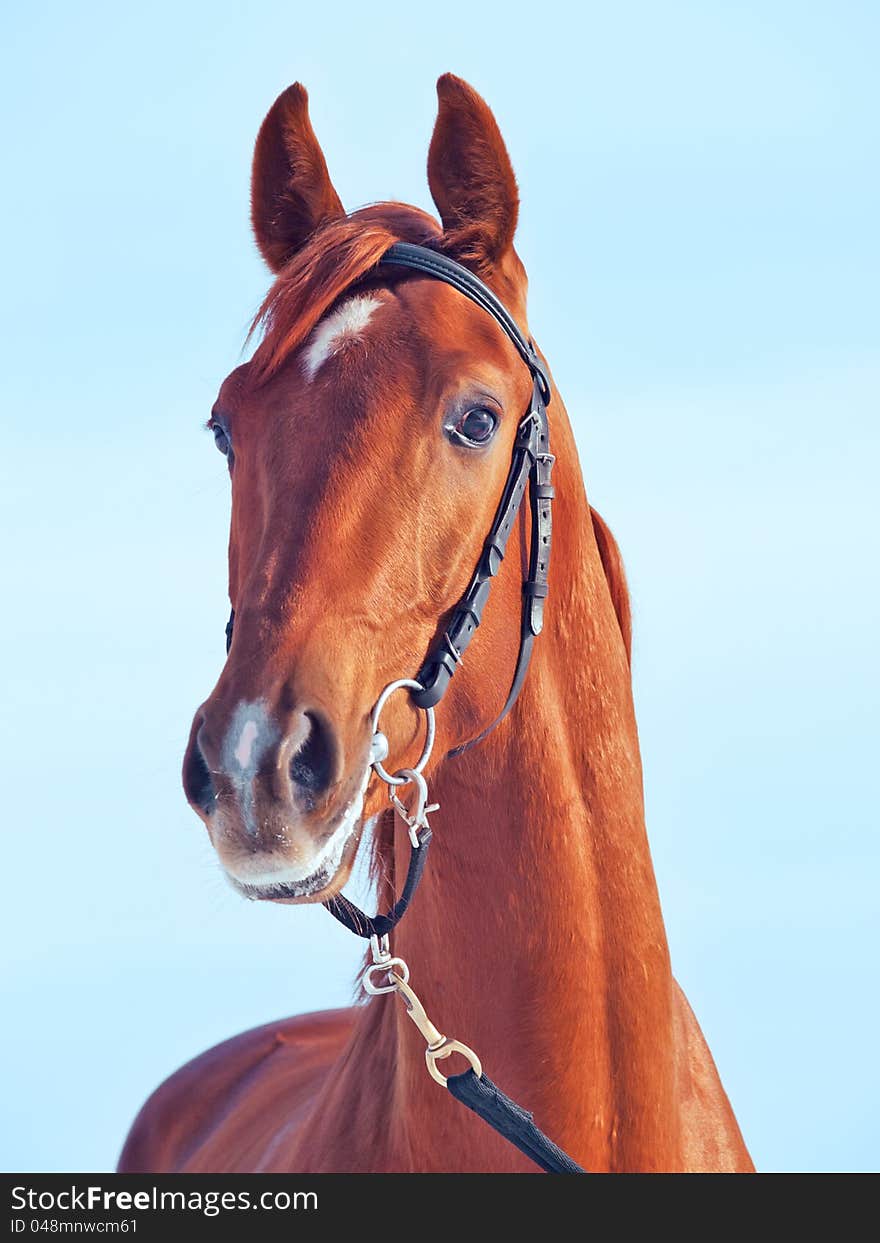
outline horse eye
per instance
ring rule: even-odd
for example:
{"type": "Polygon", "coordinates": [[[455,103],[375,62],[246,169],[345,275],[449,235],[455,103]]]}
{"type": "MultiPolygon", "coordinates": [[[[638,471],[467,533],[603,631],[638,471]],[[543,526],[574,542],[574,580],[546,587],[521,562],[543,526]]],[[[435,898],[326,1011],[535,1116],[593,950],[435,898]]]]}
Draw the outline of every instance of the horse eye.
{"type": "Polygon", "coordinates": [[[461,416],[456,424],[449,429],[455,439],[472,446],[482,447],[490,441],[498,425],[498,417],[491,411],[482,407],[477,407],[469,410],[461,416]]]}
{"type": "Polygon", "coordinates": [[[210,425],[214,436],[215,444],[219,451],[228,457],[231,447],[228,435],[222,426],[215,422],[210,425]]]}

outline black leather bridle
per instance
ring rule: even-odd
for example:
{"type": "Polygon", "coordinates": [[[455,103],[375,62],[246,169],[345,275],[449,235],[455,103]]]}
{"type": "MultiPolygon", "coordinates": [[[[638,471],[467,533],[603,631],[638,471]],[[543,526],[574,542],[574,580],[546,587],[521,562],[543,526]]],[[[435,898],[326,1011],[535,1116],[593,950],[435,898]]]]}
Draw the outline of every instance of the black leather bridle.
{"type": "Polygon", "coordinates": [[[469,584],[440,639],[429,652],[416,678],[425,690],[412,692],[412,699],[419,708],[434,707],[444,695],[482,617],[494,576],[498,573],[528,483],[531,514],[531,534],[528,574],[524,581],[519,652],[511,686],[505,703],[497,718],[476,737],[451,753],[458,754],[481,741],[511,710],[525,681],[535,637],[542,629],[552,533],[551,503],[554,493],[550,480],[554,457],[550,454],[547,409],[551,393],[548,373],[532,342],[526,339],[505,306],[482,281],[462,265],[430,249],[409,243],[396,243],[385,254],[379,263],[410,268],[446,282],[494,317],[514,345],[532,374],[533,388],[529,408],[519,424],[509,474],[478,563],[469,584]]]}
{"type": "MultiPolygon", "coordinates": [[[[531,521],[528,573],[524,580],[519,650],[510,690],[500,714],[477,736],[449,753],[456,756],[480,742],[507,716],[520,694],[528,669],[535,637],[542,631],[552,535],[551,502],[555,493],[550,480],[554,457],[549,451],[549,429],[547,413],[551,392],[548,373],[531,340],[526,338],[505,306],[477,276],[457,262],[425,246],[402,242],[392,245],[379,260],[380,266],[406,267],[445,282],[490,314],[508,336],[530,371],[534,383],[529,406],[518,427],[509,475],[475,570],[440,639],[432,646],[416,677],[423,689],[410,692],[414,703],[423,710],[434,706],[442,699],[483,615],[493,579],[500,569],[509,538],[528,485],[531,521]]],[[[231,644],[235,615],[233,610],[226,628],[227,653],[231,644]]]]}

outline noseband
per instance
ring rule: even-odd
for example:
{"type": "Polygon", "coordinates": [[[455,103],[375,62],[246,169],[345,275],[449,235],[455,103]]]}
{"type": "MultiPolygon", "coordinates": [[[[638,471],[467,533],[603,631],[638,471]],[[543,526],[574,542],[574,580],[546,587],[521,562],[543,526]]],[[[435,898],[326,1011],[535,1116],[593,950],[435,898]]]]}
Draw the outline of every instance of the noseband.
{"type": "MultiPolygon", "coordinates": [[[[518,656],[508,696],[498,716],[476,737],[454,749],[449,755],[458,755],[483,740],[510,712],[520,693],[526,677],[535,638],[542,630],[552,534],[551,502],[555,493],[550,480],[554,457],[549,451],[549,430],[547,410],[551,394],[548,372],[531,341],[525,337],[504,305],[476,275],[453,260],[424,246],[402,242],[392,245],[379,261],[380,266],[404,267],[445,282],[491,315],[510,339],[532,375],[533,387],[529,406],[518,426],[509,473],[491,526],[474,573],[463,596],[453,610],[448,625],[428,653],[416,677],[422,689],[411,689],[413,703],[424,710],[433,707],[442,699],[482,618],[492,583],[502,564],[509,537],[528,486],[531,522],[528,574],[524,580],[518,656]]],[[[233,610],[226,628],[227,652],[231,646],[235,614],[233,610]]]]}

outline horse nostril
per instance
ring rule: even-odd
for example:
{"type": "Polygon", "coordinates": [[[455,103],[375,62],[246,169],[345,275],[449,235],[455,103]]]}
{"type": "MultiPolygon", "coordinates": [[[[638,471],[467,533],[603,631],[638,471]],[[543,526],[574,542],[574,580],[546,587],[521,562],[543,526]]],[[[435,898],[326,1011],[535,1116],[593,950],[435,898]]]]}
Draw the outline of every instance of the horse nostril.
{"type": "Polygon", "coordinates": [[[289,769],[291,781],[296,789],[301,792],[308,809],[313,808],[316,796],[324,794],[332,782],[335,754],[335,749],[330,729],[317,714],[309,711],[304,714],[309,726],[308,734],[290,761],[289,769]]]}
{"type": "Polygon", "coordinates": [[[190,803],[208,815],[213,811],[215,804],[215,789],[212,777],[196,736],[191,742],[184,760],[183,783],[186,796],[190,803]]]}

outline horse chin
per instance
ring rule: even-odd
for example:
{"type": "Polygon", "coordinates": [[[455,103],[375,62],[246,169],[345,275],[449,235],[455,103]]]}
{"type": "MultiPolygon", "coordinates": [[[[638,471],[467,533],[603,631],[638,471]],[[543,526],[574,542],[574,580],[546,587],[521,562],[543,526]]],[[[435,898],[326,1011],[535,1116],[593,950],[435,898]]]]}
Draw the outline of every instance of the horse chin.
{"type": "Polygon", "coordinates": [[[259,871],[253,870],[233,872],[229,866],[224,866],[226,877],[237,892],[250,900],[294,904],[317,903],[327,901],[340,891],[350,875],[360,837],[362,824],[359,817],[341,823],[309,864],[296,866],[279,861],[277,866],[266,865],[259,871]]]}
{"type": "Polygon", "coordinates": [[[320,861],[313,871],[303,876],[302,869],[279,867],[245,879],[225,869],[227,877],[234,889],[245,898],[256,901],[270,901],[282,904],[303,904],[325,902],[340,892],[351,873],[360,834],[357,826],[353,826],[338,851],[320,861]]]}

